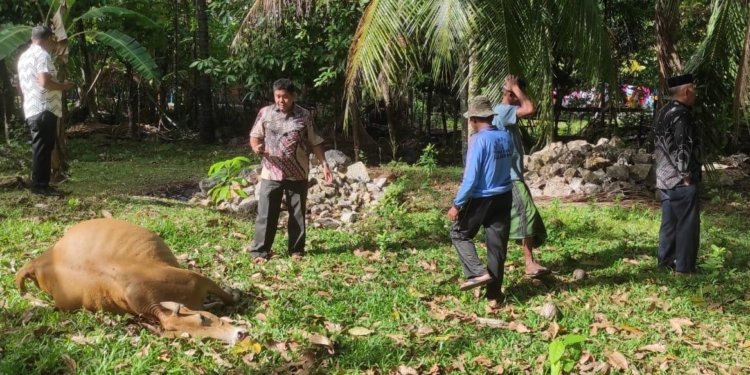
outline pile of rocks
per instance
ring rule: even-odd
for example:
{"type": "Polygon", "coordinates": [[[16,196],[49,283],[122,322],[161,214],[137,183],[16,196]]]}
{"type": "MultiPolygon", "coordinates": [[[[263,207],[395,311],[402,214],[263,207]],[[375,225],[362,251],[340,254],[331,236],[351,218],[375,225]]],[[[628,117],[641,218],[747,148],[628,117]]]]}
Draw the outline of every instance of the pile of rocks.
{"type": "MultiPolygon", "coordinates": [[[[325,153],[326,159],[333,173],[334,180],[331,185],[325,185],[321,165],[311,165],[309,180],[310,187],[308,191],[307,204],[308,225],[315,227],[336,228],[352,224],[360,219],[366,213],[367,209],[373,206],[384,196],[386,187],[390,180],[386,177],[371,179],[368,169],[362,162],[352,163],[350,158],[338,150],[330,150],[325,153]]],[[[220,203],[217,208],[223,211],[233,212],[243,216],[253,216],[257,213],[260,185],[260,166],[256,165],[245,170],[241,174],[250,184],[242,189],[247,195],[246,199],[236,196],[230,200],[220,203]]],[[[204,180],[200,182],[201,192],[197,193],[190,201],[195,204],[209,205],[208,192],[216,183],[210,180],[204,180]]],[[[282,211],[279,224],[284,226],[288,219],[285,202],[282,202],[282,211]]]]}
{"type": "Polygon", "coordinates": [[[533,196],[561,197],[575,195],[589,196],[605,193],[623,192],[628,193],[645,192],[654,187],[653,154],[643,149],[634,149],[626,148],[622,140],[617,137],[610,139],[602,138],[595,144],[591,144],[584,140],[577,140],[566,143],[558,142],[550,144],[543,149],[524,158],[524,163],[526,168],[525,179],[533,196]]]}

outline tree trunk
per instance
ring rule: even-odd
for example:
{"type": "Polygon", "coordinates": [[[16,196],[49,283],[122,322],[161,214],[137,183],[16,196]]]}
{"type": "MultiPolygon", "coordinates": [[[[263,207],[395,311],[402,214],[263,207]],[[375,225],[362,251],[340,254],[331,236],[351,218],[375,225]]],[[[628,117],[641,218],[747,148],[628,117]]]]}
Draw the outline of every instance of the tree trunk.
{"type": "MultiPolygon", "coordinates": [[[[197,85],[199,117],[199,136],[202,142],[207,143],[213,142],[215,138],[214,133],[214,127],[212,115],[212,106],[211,77],[207,74],[203,72],[198,73],[197,85]]],[[[201,59],[206,59],[210,56],[207,3],[207,0],[196,0],[197,30],[197,35],[198,57],[201,59]]]]}
{"type": "Polygon", "coordinates": [[[392,160],[396,160],[396,156],[398,147],[397,142],[397,134],[396,123],[398,120],[398,116],[396,108],[396,101],[391,92],[387,79],[384,78],[380,80],[383,93],[383,98],[385,103],[385,107],[388,126],[389,134],[389,144],[390,142],[392,160]]]}
{"type": "Polygon", "coordinates": [[[448,141],[447,117],[446,113],[445,100],[445,99],[443,95],[441,95],[440,98],[440,108],[442,123],[443,135],[444,141],[447,145],[448,141]]]}
{"type": "MultiPolygon", "coordinates": [[[[90,115],[96,117],[98,110],[95,99],[93,100],[94,91],[92,86],[94,83],[94,78],[92,66],[91,64],[89,50],[85,34],[80,34],[79,37],[78,44],[83,62],[81,68],[84,81],[83,93],[82,91],[80,106],[83,107],[87,107],[90,115]]],[[[84,28],[81,20],[81,27],[84,28]]]]}
{"type": "MultiPolygon", "coordinates": [[[[473,98],[479,94],[478,76],[476,73],[477,57],[475,49],[473,47],[469,57],[468,72],[468,85],[462,93],[461,113],[465,113],[468,109],[468,104],[473,98]]],[[[462,159],[465,165],[467,151],[468,153],[468,141],[470,136],[474,133],[466,119],[462,127],[462,159]]]]}
{"type": "MultiPolygon", "coordinates": [[[[51,164],[51,181],[56,182],[60,182],[66,179],[69,168],[67,144],[67,138],[65,128],[66,121],[68,117],[67,100],[67,91],[62,91],[62,117],[57,120],[57,133],[55,145],[52,153],[51,164]]],[[[67,68],[67,59],[60,58],[58,65],[59,69],[57,78],[59,82],[63,82],[67,80],[68,73],[67,68]]]]}
{"type": "Polygon", "coordinates": [[[432,119],[433,95],[433,85],[431,82],[428,87],[427,97],[425,104],[425,131],[428,136],[431,135],[432,123],[432,119]]]}
{"type": "Polygon", "coordinates": [[[656,53],[659,66],[659,70],[660,98],[664,98],[668,94],[667,78],[668,78],[682,71],[682,65],[676,47],[678,34],[680,29],[679,16],[679,12],[680,0],[655,0],[655,7],[656,45],[656,53]]]}
{"type": "Polygon", "coordinates": [[[132,65],[126,63],[126,76],[128,80],[128,97],[126,103],[126,108],[128,120],[128,127],[127,136],[130,138],[135,138],[138,134],[138,126],[136,120],[136,84],[133,78],[133,70],[132,65]]]}
{"type": "Polygon", "coordinates": [[[4,137],[7,143],[10,143],[10,120],[12,116],[16,114],[15,107],[15,93],[10,81],[7,69],[4,60],[0,60],[0,84],[2,88],[0,92],[0,108],[2,108],[2,117],[4,125],[4,137]]]}
{"type": "Polygon", "coordinates": [[[740,63],[735,84],[733,104],[733,111],[735,119],[735,126],[733,138],[735,143],[739,140],[740,132],[741,117],[749,115],[750,103],[750,12],[748,12],[748,18],[743,51],[740,59],[740,63]]]}

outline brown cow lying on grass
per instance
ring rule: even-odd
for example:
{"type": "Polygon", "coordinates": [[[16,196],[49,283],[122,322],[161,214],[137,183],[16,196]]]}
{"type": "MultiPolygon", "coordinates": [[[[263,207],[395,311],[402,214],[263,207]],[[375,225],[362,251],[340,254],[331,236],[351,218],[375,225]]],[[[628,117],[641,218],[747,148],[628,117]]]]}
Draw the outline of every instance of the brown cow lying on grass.
{"type": "Polygon", "coordinates": [[[230,325],[211,313],[202,310],[204,299],[210,293],[229,305],[234,302],[232,295],[223,290],[214,282],[201,274],[180,268],[176,259],[164,241],[156,234],[144,228],[122,221],[110,219],[96,219],[80,223],[71,228],[53,247],[21,268],[16,274],[16,285],[23,295],[25,291],[25,279],[31,279],[41,289],[52,295],[57,308],[64,310],[73,310],[82,308],[93,311],[102,310],[120,314],[126,313],[159,322],[165,331],[183,332],[195,337],[208,337],[234,343],[244,338],[247,334],[246,330],[230,325]]]}

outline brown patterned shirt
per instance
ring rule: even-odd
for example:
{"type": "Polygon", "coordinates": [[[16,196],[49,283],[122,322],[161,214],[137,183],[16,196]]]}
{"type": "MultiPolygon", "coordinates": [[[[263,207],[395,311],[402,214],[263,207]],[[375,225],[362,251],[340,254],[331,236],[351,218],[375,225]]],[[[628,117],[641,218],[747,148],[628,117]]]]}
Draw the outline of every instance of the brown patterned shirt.
{"type": "Polygon", "coordinates": [[[311,112],[295,104],[292,113],[287,114],[283,112],[274,104],[262,108],[259,112],[254,125],[249,136],[263,140],[266,154],[263,156],[261,178],[273,181],[291,180],[295,181],[306,180],[309,172],[309,154],[312,147],[322,144],[324,140],[315,132],[311,112]]]}

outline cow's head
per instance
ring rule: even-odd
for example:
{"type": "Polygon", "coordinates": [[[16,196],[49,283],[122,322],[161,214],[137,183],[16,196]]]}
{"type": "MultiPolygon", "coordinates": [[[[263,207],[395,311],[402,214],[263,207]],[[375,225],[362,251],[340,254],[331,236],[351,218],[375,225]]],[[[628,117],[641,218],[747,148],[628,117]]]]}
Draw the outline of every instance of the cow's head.
{"type": "Polygon", "coordinates": [[[161,319],[162,325],[165,331],[173,331],[189,334],[191,337],[202,338],[208,337],[221,340],[230,344],[234,344],[246,337],[248,333],[245,329],[233,326],[215,315],[205,311],[197,311],[191,310],[181,304],[174,302],[160,302],[161,307],[165,309],[161,319]]]}

